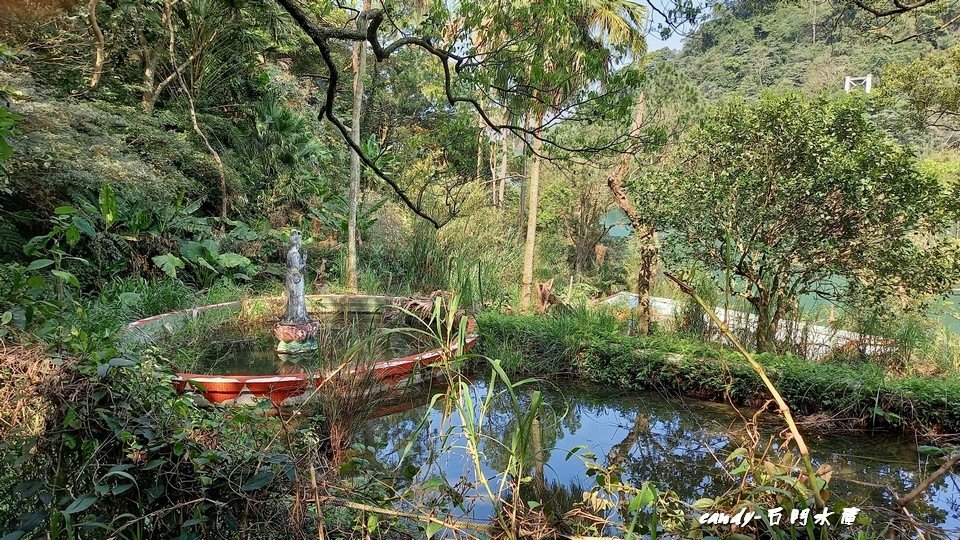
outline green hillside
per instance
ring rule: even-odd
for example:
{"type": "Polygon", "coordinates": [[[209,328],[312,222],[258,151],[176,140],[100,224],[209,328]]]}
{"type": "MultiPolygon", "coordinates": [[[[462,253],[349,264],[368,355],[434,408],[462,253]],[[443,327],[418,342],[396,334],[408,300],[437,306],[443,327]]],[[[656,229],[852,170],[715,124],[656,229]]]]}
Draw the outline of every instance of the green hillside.
{"type": "Polygon", "coordinates": [[[873,74],[875,88],[882,88],[884,68],[892,63],[910,62],[933,50],[946,48],[956,42],[956,34],[948,30],[939,31],[900,43],[895,42],[916,32],[923,24],[923,20],[899,21],[897,27],[877,28],[861,13],[850,13],[828,2],[816,1],[746,2],[723,5],[715,11],[715,16],[685,40],[683,50],[673,56],[681,68],[708,98],[721,98],[734,95],[754,96],[768,89],[798,89],[805,92],[842,91],[845,76],[873,74]]]}

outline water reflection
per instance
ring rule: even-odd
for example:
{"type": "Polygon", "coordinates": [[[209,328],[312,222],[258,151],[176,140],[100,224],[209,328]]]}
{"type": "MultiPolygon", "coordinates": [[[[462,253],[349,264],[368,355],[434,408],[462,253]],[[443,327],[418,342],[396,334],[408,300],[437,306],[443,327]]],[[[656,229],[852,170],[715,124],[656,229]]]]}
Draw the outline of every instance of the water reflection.
{"type": "MultiPolygon", "coordinates": [[[[547,514],[559,515],[580,499],[584,490],[595,484],[578,458],[567,455],[578,447],[592,452],[600,463],[622,467],[624,480],[637,485],[649,479],[662,489],[671,489],[686,501],[721,495],[737,483],[722,464],[726,456],[743,443],[736,433],[743,430],[744,420],[732,407],[691,400],[667,399],[655,393],[625,393],[582,383],[557,385],[537,382],[547,407],[539,418],[541,436],[531,444],[529,474],[533,480],[529,486],[547,506],[547,514]]],[[[386,470],[398,469],[400,454],[407,452],[405,467],[412,463],[418,470],[411,483],[418,483],[438,475],[466,497],[461,514],[482,519],[491,517],[493,510],[473,486],[474,472],[462,438],[459,418],[439,399],[428,412],[426,402],[444,388],[426,388],[405,402],[404,410],[374,420],[364,435],[366,445],[377,447],[374,461],[386,470]],[[417,432],[426,416],[425,428],[417,432]]],[[[807,431],[806,439],[813,452],[815,465],[828,462],[835,470],[829,488],[834,498],[875,513],[870,507],[892,508],[892,499],[884,485],[904,494],[940,465],[936,460],[918,456],[915,443],[899,438],[857,434],[818,434],[807,431]]],[[[956,533],[960,530],[960,491],[956,475],[948,475],[934,484],[910,510],[918,519],[956,533]]],[[[517,424],[503,396],[497,396],[482,431],[491,439],[504,440],[517,424]]],[[[509,457],[501,445],[483,445],[483,473],[497,483],[509,457]]],[[[480,379],[470,386],[476,404],[487,394],[487,384],[480,379]]],[[[772,418],[761,427],[761,433],[774,436],[782,427],[772,418]]],[[[531,387],[526,387],[519,396],[521,401],[530,399],[531,387]]]]}

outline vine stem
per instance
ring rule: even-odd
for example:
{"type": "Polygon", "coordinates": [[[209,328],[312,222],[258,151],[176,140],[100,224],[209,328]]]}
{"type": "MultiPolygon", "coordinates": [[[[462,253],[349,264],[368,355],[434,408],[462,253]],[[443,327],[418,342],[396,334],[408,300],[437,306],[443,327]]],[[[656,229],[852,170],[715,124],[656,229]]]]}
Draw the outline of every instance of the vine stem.
{"type": "Polygon", "coordinates": [[[763,366],[756,361],[750,353],[730,330],[728,326],[720,320],[716,313],[696,292],[692,286],[669,272],[663,273],[676,284],[683,292],[691,297],[712,320],[737,351],[750,365],[760,378],[778,406],[778,410],[782,414],[800,453],[811,489],[818,507],[824,508],[825,504],[816,482],[816,474],[811,461],[809,450],[794,420],[789,406],[773,383],[768,377],[763,366]]]}

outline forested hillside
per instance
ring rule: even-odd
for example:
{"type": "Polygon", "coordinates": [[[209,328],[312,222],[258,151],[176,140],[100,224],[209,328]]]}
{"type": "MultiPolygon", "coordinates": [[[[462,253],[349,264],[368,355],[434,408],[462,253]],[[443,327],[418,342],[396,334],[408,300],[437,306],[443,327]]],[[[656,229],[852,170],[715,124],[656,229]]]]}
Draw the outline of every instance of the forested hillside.
{"type": "Polygon", "coordinates": [[[945,24],[939,11],[916,11],[906,17],[878,22],[868,13],[841,2],[815,0],[766,2],[746,1],[717,4],[710,19],[686,35],[682,50],[668,53],[665,60],[671,62],[712,102],[735,98],[754,98],[766,91],[796,90],[808,94],[840,95],[844,90],[845,77],[873,76],[871,115],[891,136],[912,147],[923,157],[923,166],[948,178],[960,178],[960,143],[954,122],[957,103],[959,40],[957,20],[945,24]]]}
{"type": "Polygon", "coordinates": [[[718,5],[712,18],[687,36],[682,50],[673,57],[678,66],[712,99],[734,96],[755,96],[768,89],[796,89],[809,93],[842,91],[845,76],[873,75],[875,87],[884,87],[884,71],[889,65],[913,61],[934,50],[949,48],[957,40],[952,31],[936,31],[917,39],[895,42],[924,27],[923,15],[917,15],[920,21],[904,20],[879,28],[872,26],[865,14],[855,12],[844,4],[819,0],[788,1],[736,2],[718,5]]]}

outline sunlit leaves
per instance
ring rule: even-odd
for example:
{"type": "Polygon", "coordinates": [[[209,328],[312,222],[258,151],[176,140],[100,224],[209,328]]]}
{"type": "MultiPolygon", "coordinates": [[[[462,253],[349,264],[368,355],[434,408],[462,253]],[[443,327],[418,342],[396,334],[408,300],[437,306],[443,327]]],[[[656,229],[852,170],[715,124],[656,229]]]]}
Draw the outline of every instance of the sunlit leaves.
{"type": "Polygon", "coordinates": [[[836,299],[855,290],[881,298],[888,295],[928,294],[944,290],[955,273],[956,249],[937,235],[950,218],[948,198],[935,179],[918,171],[912,153],[885,135],[866,115],[863,102],[854,96],[836,100],[805,98],[797,94],[769,94],[754,104],[736,100],[724,103],[711,112],[687,142],[681,166],[664,185],[660,210],[667,221],[666,252],[675,261],[696,261],[716,273],[731,271],[744,281],[732,293],[744,295],[766,317],[778,320],[800,294],[811,292],[836,299]],[[842,286],[835,278],[844,277],[842,286]]]}
{"type": "Polygon", "coordinates": [[[184,269],[184,263],[182,259],[172,254],[168,253],[163,255],[154,256],[152,259],[155,264],[167,275],[174,278],[177,276],[177,269],[184,269]]]}
{"type": "Polygon", "coordinates": [[[884,72],[885,85],[880,88],[881,92],[894,99],[903,99],[914,114],[918,124],[944,127],[955,130],[960,129],[954,120],[960,112],[960,45],[950,49],[933,53],[912,62],[896,64],[888,67],[884,72]]]}

